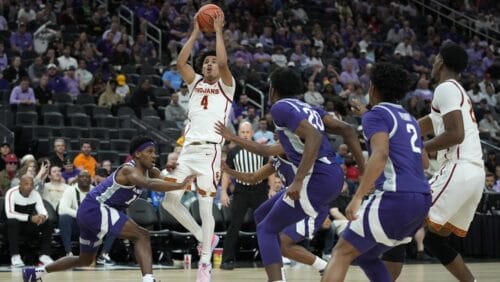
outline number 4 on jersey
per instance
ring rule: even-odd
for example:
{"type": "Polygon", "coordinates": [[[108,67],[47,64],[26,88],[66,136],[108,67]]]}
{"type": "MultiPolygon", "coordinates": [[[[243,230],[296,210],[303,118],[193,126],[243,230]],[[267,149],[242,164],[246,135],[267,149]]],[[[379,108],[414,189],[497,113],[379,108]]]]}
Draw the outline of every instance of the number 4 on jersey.
{"type": "Polygon", "coordinates": [[[201,106],[202,106],[204,110],[206,110],[208,106],[208,96],[206,95],[202,98],[201,102],[201,106]]]}

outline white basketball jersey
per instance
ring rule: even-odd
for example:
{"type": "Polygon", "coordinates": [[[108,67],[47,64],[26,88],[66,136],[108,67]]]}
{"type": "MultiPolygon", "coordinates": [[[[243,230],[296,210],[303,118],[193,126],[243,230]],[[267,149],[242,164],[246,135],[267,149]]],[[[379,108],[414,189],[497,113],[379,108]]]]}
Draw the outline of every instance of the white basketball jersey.
{"type": "Polygon", "coordinates": [[[235,81],[232,77],[232,87],[225,85],[221,79],[212,84],[206,83],[201,75],[196,74],[192,83],[187,86],[190,94],[188,110],[188,123],[185,132],[185,140],[186,144],[198,141],[212,142],[217,143],[222,143],[223,138],[215,132],[215,125],[218,120],[225,124],[229,116],[235,91],[235,81]]]}
{"type": "Polygon", "coordinates": [[[459,83],[455,80],[450,79],[442,83],[435,89],[430,116],[433,126],[435,137],[441,134],[445,131],[443,119],[442,117],[448,113],[456,110],[460,110],[463,118],[464,132],[464,138],[461,144],[456,145],[440,151],[438,151],[437,161],[441,164],[451,161],[465,160],[483,165],[482,156],[482,151],[477,123],[470,98],[467,96],[465,91],[459,83]]]}

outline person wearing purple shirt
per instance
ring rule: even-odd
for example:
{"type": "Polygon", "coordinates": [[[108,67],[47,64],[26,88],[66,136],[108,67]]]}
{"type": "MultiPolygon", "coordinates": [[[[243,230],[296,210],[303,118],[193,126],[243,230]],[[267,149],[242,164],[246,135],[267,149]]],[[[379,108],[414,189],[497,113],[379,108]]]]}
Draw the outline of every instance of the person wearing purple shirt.
{"type": "Polygon", "coordinates": [[[29,104],[27,105],[35,104],[36,101],[33,89],[29,87],[29,82],[30,82],[28,77],[22,77],[19,85],[13,88],[10,97],[10,105],[29,104]]]}
{"type": "MultiPolygon", "coordinates": [[[[347,67],[350,62],[352,66],[352,70],[357,73],[359,72],[359,68],[358,61],[353,57],[353,53],[352,50],[348,50],[350,51],[347,51],[346,57],[344,57],[341,61],[342,70],[347,70],[347,67]]],[[[365,53],[366,55],[366,52],[365,53]]]]}
{"type": "Polygon", "coordinates": [[[228,140],[232,141],[250,151],[268,157],[285,154],[287,159],[297,168],[296,172],[285,193],[281,194],[257,226],[257,237],[262,259],[269,281],[282,281],[282,260],[280,249],[279,233],[289,226],[298,222],[309,216],[314,219],[323,214],[325,219],[330,202],[338,196],[343,186],[344,176],[340,165],[335,162],[335,154],[329,142],[326,132],[342,135],[363,170],[364,161],[357,137],[352,128],[346,123],[336,120],[324,110],[317,108],[293,98],[301,93],[302,83],[298,74],[290,68],[277,68],[270,76],[269,100],[272,102],[271,113],[280,143],[268,146],[233,136],[221,122],[216,127],[216,131],[228,140]]]}
{"type": "Polygon", "coordinates": [[[6,53],[5,52],[4,43],[0,42],[0,72],[1,72],[8,67],[8,58],[6,53]]]}
{"type": "Polygon", "coordinates": [[[353,69],[353,66],[351,62],[348,62],[346,66],[346,69],[341,73],[340,78],[340,82],[345,85],[350,82],[352,82],[356,84],[358,84],[360,83],[359,78],[357,74],[353,69]]]}
{"type": "Polygon", "coordinates": [[[332,251],[332,256],[323,276],[323,281],[344,281],[351,262],[355,260],[371,281],[393,281],[391,275],[380,258],[381,254],[392,247],[410,242],[414,234],[423,224],[431,205],[432,198],[429,184],[424,173],[424,167],[429,164],[424,150],[418,123],[398,102],[406,95],[409,81],[407,72],[399,66],[381,62],[373,67],[369,92],[372,109],[368,111],[359,103],[353,102],[353,110],[359,113],[364,113],[362,117],[363,134],[370,156],[358,189],[346,209],[346,217],[351,221],[343,232],[340,240],[332,251]],[[361,207],[364,197],[370,193],[374,187],[374,191],[361,207]]]}
{"type": "Polygon", "coordinates": [[[133,159],[121,166],[96,187],[89,191],[78,208],[76,217],[80,232],[80,251],[79,256],[66,256],[52,263],[37,268],[27,267],[23,269],[23,281],[37,281],[47,274],[80,266],[88,266],[93,262],[105,235],[127,239],[134,243],[135,253],[141,269],[143,282],[155,282],[153,274],[151,247],[148,231],[138,225],[126,215],[125,210],[140,196],[144,189],[162,192],[185,189],[190,186],[195,176],[187,176],[182,183],[168,182],[160,178],[160,171],[155,167],[156,153],[156,145],[152,139],[142,136],[136,136],[131,140],[129,152],[133,159]]]}
{"type": "Polygon", "coordinates": [[[67,93],[68,89],[67,85],[63,78],[58,75],[57,72],[57,68],[55,64],[49,64],[47,68],[48,69],[48,73],[49,79],[47,87],[48,90],[55,94],[62,93],[67,93]]]}
{"type": "Polygon", "coordinates": [[[152,23],[157,23],[157,22],[159,18],[159,10],[155,5],[155,0],[148,0],[144,5],[137,10],[136,15],[137,17],[142,18],[152,23]]]}
{"type": "MultiPolygon", "coordinates": [[[[67,87],[68,93],[74,99],[72,100],[76,100],[77,96],[81,94],[80,80],[75,76],[75,72],[76,68],[74,66],[70,66],[67,72],[66,71],[66,75],[63,79],[67,87]]],[[[99,94],[101,93],[97,93],[95,94],[99,94]]]]}
{"type": "Polygon", "coordinates": [[[19,24],[18,32],[12,33],[11,37],[10,38],[10,43],[11,49],[20,53],[22,53],[26,51],[29,51],[33,49],[33,39],[32,35],[28,32],[26,30],[26,24],[22,22],[22,23],[19,24]]]}

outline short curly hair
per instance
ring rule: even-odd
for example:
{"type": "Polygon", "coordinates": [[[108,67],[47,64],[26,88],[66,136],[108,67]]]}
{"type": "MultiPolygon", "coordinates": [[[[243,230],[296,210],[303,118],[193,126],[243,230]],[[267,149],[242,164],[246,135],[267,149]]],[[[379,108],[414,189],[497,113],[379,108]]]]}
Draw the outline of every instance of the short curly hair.
{"type": "Polygon", "coordinates": [[[458,74],[465,70],[468,65],[468,57],[467,53],[464,48],[450,41],[443,43],[440,48],[439,53],[443,60],[443,64],[450,70],[458,74]]]}
{"type": "Polygon", "coordinates": [[[303,84],[300,76],[293,69],[285,67],[279,67],[272,72],[270,76],[271,87],[274,88],[280,98],[284,98],[288,97],[293,98],[302,93],[303,84]]]}
{"type": "Polygon", "coordinates": [[[217,56],[216,51],[212,50],[208,50],[210,51],[206,51],[203,53],[196,59],[195,64],[195,70],[196,72],[201,74],[203,65],[203,63],[206,57],[211,56],[217,56]]]}
{"type": "Polygon", "coordinates": [[[129,146],[129,154],[133,156],[137,149],[142,145],[148,142],[154,142],[154,140],[153,139],[143,135],[139,135],[132,138],[132,139],[129,146]]]}
{"type": "Polygon", "coordinates": [[[380,95],[381,100],[385,102],[399,102],[406,94],[408,90],[409,84],[409,76],[408,72],[398,65],[389,63],[376,63],[372,69],[371,80],[372,85],[374,86],[380,95]]]}

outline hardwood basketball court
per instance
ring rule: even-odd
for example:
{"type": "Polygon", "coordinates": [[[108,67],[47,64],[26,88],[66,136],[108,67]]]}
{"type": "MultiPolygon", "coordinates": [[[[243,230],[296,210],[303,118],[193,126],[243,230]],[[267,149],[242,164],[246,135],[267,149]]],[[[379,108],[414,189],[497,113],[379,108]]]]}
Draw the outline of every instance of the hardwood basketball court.
{"type": "MultiPolygon", "coordinates": [[[[56,282],[69,281],[141,281],[140,272],[138,268],[133,270],[86,269],[50,274],[45,277],[44,281],[56,282]]],[[[453,281],[457,281],[439,264],[411,264],[404,267],[401,277],[398,281],[418,282],[425,281],[438,281],[442,282],[453,281]]],[[[212,281],[267,281],[263,268],[237,268],[232,271],[224,271],[216,268],[213,272],[212,281]]],[[[500,262],[468,263],[478,282],[487,282],[500,281],[500,262]]],[[[155,275],[157,279],[163,282],[174,281],[195,281],[196,277],[196,269],[189,270],[179,269],[155,269],[155,275]]],[[[295,265],[287,268],[287,281],[306,282],[320,280],[320,276],[313,268],[302,265],[295,265]]],[[[359,282],[368,280],[359,267],[354,266],[350,268],[346,281],[359,282]]],[[[22,281],[21,273],[18,269],[12,272],[4,272],[0,273],[0,281],[22,281]]]]}

